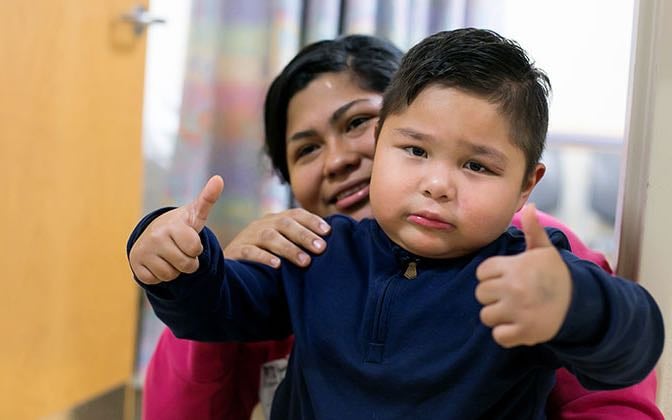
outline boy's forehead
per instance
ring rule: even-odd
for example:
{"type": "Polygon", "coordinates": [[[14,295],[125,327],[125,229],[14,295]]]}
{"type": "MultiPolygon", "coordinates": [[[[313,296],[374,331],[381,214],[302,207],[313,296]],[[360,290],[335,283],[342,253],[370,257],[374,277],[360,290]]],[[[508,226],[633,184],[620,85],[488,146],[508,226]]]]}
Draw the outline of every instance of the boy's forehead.
{"type": "Polygon", "coordinates": [[[481,95],[461,89],[433,84],[422,90],[410,104],[388,115],[383,125],[386,129],[380,131],[392,135],[396,135],[419,141],[438,142],[448,139],[453,140],[456,145],[480,154],[493,154],[493,145],[510,145],[520,150],[519,145],[512,136],[513,132],[509,119],[501,111],[501,107],[481,95]]]}

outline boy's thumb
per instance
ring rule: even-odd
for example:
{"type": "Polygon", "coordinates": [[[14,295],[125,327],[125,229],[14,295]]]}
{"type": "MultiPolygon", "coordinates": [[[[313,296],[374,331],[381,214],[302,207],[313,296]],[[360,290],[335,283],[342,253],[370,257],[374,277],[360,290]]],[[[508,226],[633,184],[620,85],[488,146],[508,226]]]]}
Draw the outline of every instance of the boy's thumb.
{"type": "Polygon", "coordinates": [[[206,224],[210,211],[221,195],[224,187],[224,182],[221,176],[216,175],[210,178],[195,200],[189,204],[189,225],[194,228],[197,232],[200,232],[206,224]]]}
{"type": "Polygon", "coordinates": [[[545,230],[538,220],[536,210],[536,206],[532,203],[525,205],[522,215],[522,230],[525,236],[526,244],[526,249],[532,249],[553,246],[545,230]]]}

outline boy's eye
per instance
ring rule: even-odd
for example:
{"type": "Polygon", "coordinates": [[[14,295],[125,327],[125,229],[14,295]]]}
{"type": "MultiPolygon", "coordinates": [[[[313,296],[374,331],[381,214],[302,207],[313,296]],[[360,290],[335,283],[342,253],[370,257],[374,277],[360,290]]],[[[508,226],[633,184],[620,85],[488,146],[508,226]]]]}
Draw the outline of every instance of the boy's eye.
{"type": "Polygon", "coordinates": [[[465,164],[465,168],[466,168],[472,171],[482,173],[487,171],[486,167],[476,162],[470,161],[465,164]]]}
{"type": "Polygon", "coordinates": [[[415,146],[409,146],[404,148],[407,152],[414,156],[421,157],[427,157],[427,154],[425,150],[419,147],[415,146]]]}

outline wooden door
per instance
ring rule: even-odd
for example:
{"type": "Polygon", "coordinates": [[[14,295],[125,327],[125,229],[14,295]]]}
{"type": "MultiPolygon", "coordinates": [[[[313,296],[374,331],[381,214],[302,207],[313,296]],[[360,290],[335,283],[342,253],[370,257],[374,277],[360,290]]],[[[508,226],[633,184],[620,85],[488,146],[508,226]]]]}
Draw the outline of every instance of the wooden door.
{"type": "Polygon", "coordinates": [[[130,277],[124,249],[126,237],[140,214],[141,186],[141,118],[145,40],[135,37],[130,26],[117,18],[136,4],[130,0],[0,1],[0,214],[0,419],[36,418],[57,412],[130,379],[133,365],[138,292],[130,277]]]}

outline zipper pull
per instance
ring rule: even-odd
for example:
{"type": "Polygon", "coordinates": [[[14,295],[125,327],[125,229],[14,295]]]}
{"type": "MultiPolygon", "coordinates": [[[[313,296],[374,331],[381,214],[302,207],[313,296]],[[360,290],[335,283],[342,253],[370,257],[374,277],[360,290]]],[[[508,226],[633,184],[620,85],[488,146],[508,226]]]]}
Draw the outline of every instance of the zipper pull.
{"type": "Polygon", "coordinates": [[[415,279],[417,276],[417,263],[414,261],[410,261],[407,266],[405,271],[403,275],[406,279],[415,279]]]}

